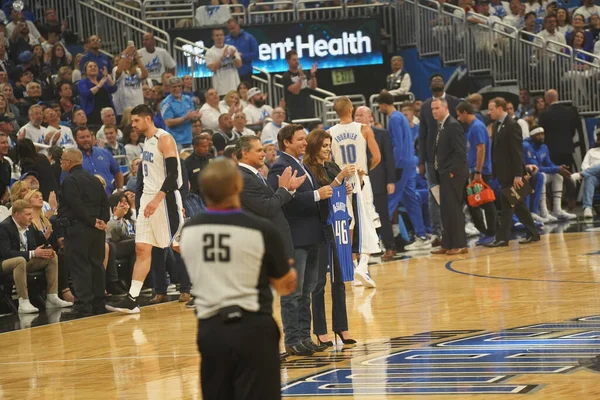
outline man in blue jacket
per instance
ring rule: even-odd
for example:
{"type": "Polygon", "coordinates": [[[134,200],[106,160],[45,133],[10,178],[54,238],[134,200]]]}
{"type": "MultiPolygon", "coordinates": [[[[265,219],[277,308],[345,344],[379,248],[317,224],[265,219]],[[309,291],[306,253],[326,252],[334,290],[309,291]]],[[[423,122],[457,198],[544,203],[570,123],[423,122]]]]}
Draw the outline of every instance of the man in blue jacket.
{"type": "Polygon", "coordinates": [[[432,247],[431,243],[427,238],[423,222],[423,218],[420,205],[420,199],[416,189],[416,176],[417,158],[414,154],[414,148],[413,135],[406,117],[394,108],[394,97],[388,92],[383,90],[378,99],[380,111],[389,117],[388,128],[390,138],[392,143],[396,172],[396,184],[394,193],[388,196],[388,202],[389,214],[391,218],[402,200],[415,232],[416,239],[414,243],[404,248],[409,251],[428,249],[432,247]]]}
{"type": "Polygon", "coordinates": [[[539,205],[540,207],[540,217],[547,220],[544,222],[552,222],[558,219],[575,219],[576,215],[564,211],[561,204],[562,200],[563,182],[563,177],[570,178],[571,174],[566,165],[557,166],[551,161],[548,148],[544,143],[544,128],[540,127],[533,129],[530,133],[530,137],[524,140],[523,144],[524,160],[527,165],[533,164],[539,167],[539,173],[544,173],[546,183],[552,183],[553,213],[550,215],[547,209],[545,194],[545,184],[542,190],[542,194],[539,205]],[[547,221],[548,216],[554,217],[547,221]]]}
{"type": "Polygon", "coordinates": [[[240,81],[244,82],[245,81],[251,83],[252,71],[252,61],[258,57],[258,44],[255,38],[246,31],[242,30],[236,18],[230,18],[227,22],[227,28],[229,33],[225,38],[225,44],[234,46],[240,54],[242,58],[242,66],[238,70],[240,81]]]}

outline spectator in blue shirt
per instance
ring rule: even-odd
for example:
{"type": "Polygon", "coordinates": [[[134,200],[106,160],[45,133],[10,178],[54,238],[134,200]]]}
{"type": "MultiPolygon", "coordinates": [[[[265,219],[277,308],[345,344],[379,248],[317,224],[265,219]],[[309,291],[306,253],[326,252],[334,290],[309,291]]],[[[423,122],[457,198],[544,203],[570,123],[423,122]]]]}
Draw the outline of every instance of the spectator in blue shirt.
{"type": "MultiPolygon", "coordinates": [[[[457,118],[464,126],[466,130],[467,154],[467,161],[472,181],[479,183],[485,183],[489,185],[492,178],[491,142],[487,128],[476,116],[475,109],[471,103],[467,101],[459,104],[456,109],[457,114],[457,118]]],[[[476,244],[481,245],[493,242],[496,234],[496,222],[497,212],[494,201],[475,208],[469,206],[469,210],[475,227],[484,235],[476,244]],[[485,214],[485,222],[483,218],[482,210],[485,214]]]]}
{"type": "Polygon", "coordinates": [[[84,54],[79,63],[79,71],[85,71],[84,67],[87,62],[91,61],[95,62],[98,66],[98,72],[99,70],[98,78],[102,79],[104,72],[105,67],[109,74],[112,70],[112,62],[110,58],[106,55],[100,52],[101,42],[101,38],[97,35],[91,35],[87,40],[88,47],[88,51],[84,54]]]}
{"type": "Polygon", "coordinates": [[[83,155],[83,169],[95,175],[100,175],[106,182],[106,191],[107,195],[112,194],[115,188],[119,190],[123,189],[124,179],[123,173],[118,164],[109,151],[101,148],[92,146],[92,135],[87,127],[80,127],[75,130],[74,134],[75,140],[79,149],[83,155]]]}
{"type": "Polygon", "coordinates": [[[227,22],[227,28],[229,33],[225,38],[225,44],[234,46],[241,55],[242,61],[242,66],[238,69],[238,73],[242,82],[246,81],[251,83],[252,71],[252,61],[258,58],[258,44],[255,38],[247,32],[241,29],[238,21],[234,18],[230,18],[227,22]]]}
{"type": "Polygon", "coordinates": [[[384,90],[379,96],[379,111],[389,117],[388,130],[392,144],[396,170],[396,184],[394,193],[388,196],[388,206],[390,218],[394,215],[401,200],[412,223],[416,238],[414,243],[405,247],[406,251],[430,249],[432,246],[426,235],[420,203],[420,198],[416,189],[416,175],[417,159],[414,154],[414,136],[406,117],[393,106],[394,98],[389,92],[384,90]]]}
{"type": "Polygon", "coordinates": [[[177,77],[172,77],[167,81],[170,88],[171,94],[164,99],[160,106],[161,114],[168,131],[173,137],[176,142],[179,152],[184,148],[191,147],[192,139],[192,120],[201,118],[201,113],[195,110],[194,102],[191,97],[183,94],[183,86],[181,78],[177,77]]]}

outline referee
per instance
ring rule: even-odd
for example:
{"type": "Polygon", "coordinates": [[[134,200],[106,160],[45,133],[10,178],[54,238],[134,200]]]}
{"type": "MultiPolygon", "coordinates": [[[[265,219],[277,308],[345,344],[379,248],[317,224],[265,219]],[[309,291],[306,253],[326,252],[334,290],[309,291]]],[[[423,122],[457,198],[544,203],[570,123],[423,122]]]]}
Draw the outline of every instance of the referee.
{"type": "Polygon", "coordinates": [[[180,246],[182,255],[192,281],[198,324],[198,348],[201,355],[201,381],[203,398],[207,400],[225,399],[264,400],[280,399],[280,360],[279,349],[280,331],[272,317],[272,307],[273,297],[270,285],[274,287],[280,295],[288,295],[296,289],[296,271],[289,266],[281,237],[269,221],[241,212],[240,193],[243,187],[243,181],[236,164],[229,159],[216,159],[200,172],[199,187],[207,205],[206,211],[191,218],[182,231],[180,246]]]}

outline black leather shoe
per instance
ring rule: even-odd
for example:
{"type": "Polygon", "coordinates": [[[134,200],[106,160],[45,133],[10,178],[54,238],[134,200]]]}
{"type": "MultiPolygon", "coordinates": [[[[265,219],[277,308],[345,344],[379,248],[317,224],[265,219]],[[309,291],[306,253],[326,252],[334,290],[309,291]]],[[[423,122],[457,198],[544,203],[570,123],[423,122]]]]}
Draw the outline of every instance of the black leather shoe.
{"type": "Polygon", "coordinates": [[[495,240],[494,242],[486,244],[483,246],[486,247],[492,248],[499,247],[506,247],[509,245],[508,241],[501,241],[495,240]]]}
{"type": "Polygon", "coordinates": [[[319,352],[323,351],[327,349],[327,345],[324,344],[316,345],[310,338],[303,341],[302,342],[302,343],[306,348],[310,349],[315,352],[319,352]]]}
{"type": "Polygon", "coordinates": [[[536,242],[539,242],[541,239],[539,235],[537,236],[529,236],[524,239],[519,241],[519,244],[528,244],[536,242]]]}
{"type": "Polygon", "coordinates": [[[297,343],[297,344],[290,346],[286,346],[285,349],[288,355],[295,356],[309,356],[313,355],[314,351],[313,350],[308,348],[302,343],[297,343]]]}
{"type": "Polygon", "coordinates": [[[61,313],[61,321],[70,320],[87,317],[94,315],[93,311],[91,307],[82,307],[74,306],[69,310],[61,313]]]}

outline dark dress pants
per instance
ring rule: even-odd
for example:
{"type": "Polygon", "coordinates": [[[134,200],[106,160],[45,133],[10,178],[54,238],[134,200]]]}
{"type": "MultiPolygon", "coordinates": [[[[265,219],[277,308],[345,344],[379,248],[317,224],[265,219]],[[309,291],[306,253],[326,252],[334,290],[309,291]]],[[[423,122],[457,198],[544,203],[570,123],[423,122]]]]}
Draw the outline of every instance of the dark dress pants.
{"type": "Polygon", "coordinates": [[[197,344],[201,357],[201,383],[203,399],[210,400],[232,400],[236,399],[255,400],[281,400],[280,356],[279,347],[280,331],[270,314],[244,313],[241,320],[230,322],[223,322],[220,316],[199,320],[197,344]]]}
{"type": "Polygon", "coordinates": [[[329,259],[330,251],[333,251],[332,257],[334,270],[335,281],[331,283],[332,309],[332,326],[333,332],[340,332],[348,330],[348,321],[346,307],[346,301],[345,284],[341,280],[341,273],[337,254],[335,250],[335,245],[331,241],[333,233],[330,226],[324,228],[326,232],[327,243],[320,244],[319,251],[319,267],[317,284],[312,294],[312,302],[313,330],[315,335],[322,335],[327,334],[327,328],[325,304],[325,288],[327,281],[327,268],[329,264],[329,259]]]}
{"type": "MultiPolygon", "coordinates": [[[[497,210],[494,202],[493,201],[478,207],[474,207],[468,206],[474,225],[479,231],[487,236],[495,236],[497,227],[497,210]],[[484,220],[484,215],[485,213],[485,223],[484,220]]],[[[483,175],[482,178],[485,183],[489,186],[490,185],[491,175],[483,175]]]]}
{"type": "Polygon", "coordinates": [[[463,198],[465,185],[467,180],[466,176],[463,177],[456,175],[452,178],[447,174],[438,174],[440,185],[440,211],[443,230],[442,231],[442,247],[449,250],[467,247],[466,241],[465,224],[465,219],[463,211],[463,198]]]}
{"type": "MultiPolygon", "coordinates": [[[[523,225],[527,233],[527,236],[531,236],[535,237],[540,236],[535,225],[529,210],[524,202],[518,202],[513,208],[505,196],[501,195],[501,223],[496,236],[496,241],[509,241],[510,232],[513,220],[512,221],[513,212],[517,216],[519,220],[523,225]]],[[[508,187],[503,185],[502,189],[508,187]]]]}
{"type": "Polygon", "coordinates": [[[65,241],[65,254],[69,263],[74,292],[75,292],[75,307],[89,311],[93,309],[104,309],[105,300],[105,272],[103,264],[105,252],[105,232],[95,228],[89,227],[80,222],[76,222],[71,226],[66,228],[65,241]]]}
{"type": "Polygon", "coordinates": [[[162,248],[152,247],[152,253],[151,268],[154,284],[155,293],[157,294],[166,295],[168,287],[167,283],[166,274],[167,270],[168,270],[173,281],[178,280],[180,284],[180,293],[190,293],[191,285],[189,277],[181,256],[169,247],[170,248],[162,248]]]}

